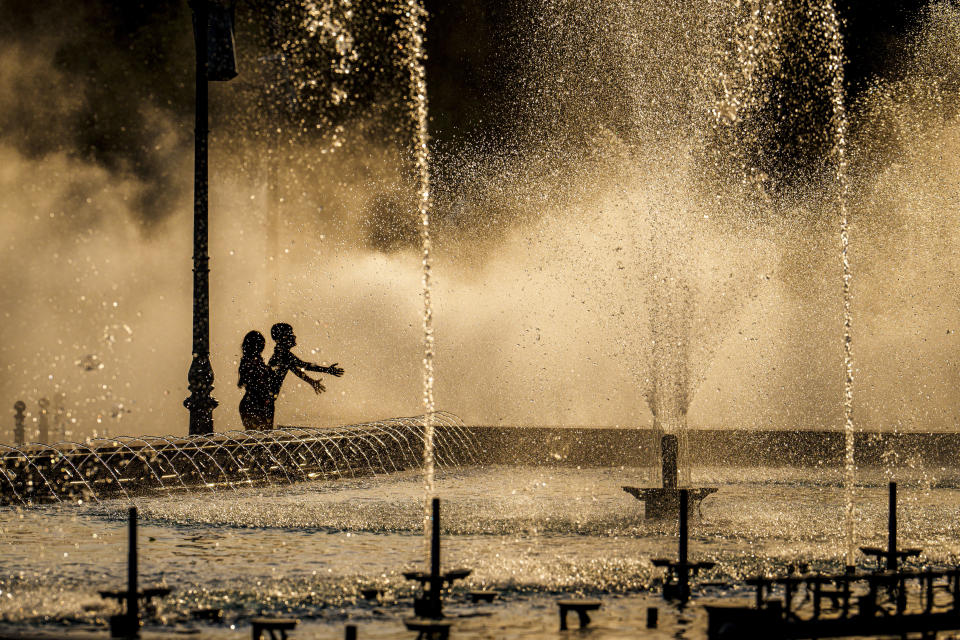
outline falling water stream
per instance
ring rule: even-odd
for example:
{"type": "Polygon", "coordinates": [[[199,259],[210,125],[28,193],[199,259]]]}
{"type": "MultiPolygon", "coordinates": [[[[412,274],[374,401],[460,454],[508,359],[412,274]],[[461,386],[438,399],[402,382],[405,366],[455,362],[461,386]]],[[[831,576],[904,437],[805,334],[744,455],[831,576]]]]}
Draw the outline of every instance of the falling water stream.
{"type": "MultiPolygon", "coordinates": [[[[679,476],[682,483],[690,483],[690,462],[688,452],[686,412],[690,397],[688,368],[689,362],[689,327],[685,319],[689,312],[689,292],[667,249],[671,240],[665,237],[667,226],[656,206],[651,211],[650,255],[654,257],[651,263],[648,297],[650,310],[649,320],[651,337],[649,382],[644,394],[653,417],[653,426],[657,440],[667,434],[677,436],[679,444],[679,476]]],[[[659,448],[654,455],[659,456],[659,448]]]]}
{"type": "Polygon", "coordinates": [[[424,511],[424,524],[425,538],[429,539],[430,521],[430,502],[435,493],[434,476],[434,346],[431,269],[430,200],[430,157],[428,145],[428,111],[424,45],[426,13],[419,0],[402,0],[402,46],[409,74],[409,96],[413,131],[414,159],[422,261],[423,321],[423,380],[424,444],[423,458],[425,492],[424,511]]]}
{"type": "Polygon", "coordinates": [[[822,11],[824,32],[828,40],[828,56],[826,62],[832,79],[829,88],[832,111],[831,123],[834,142],[840,234],[840,255],[842,267],[843,335],[844,370],[844,424],[845,444],[844,467],[845,505],[844,536],[846,545],[845,552],[845,561],[848,566],[854,565],[856,549],[855,536],[855,495],[856,467],[854,455],[855,429],[853,418],[853,380],[851,282],[852,276],[849,258],[849,226],[847,202],[849,189],[846,151],[848,124],[845,102],[843,44],[841,31],[833,0],[825,0],[822,11]]]}
{"type": "MultiPolygon", "coordinates": [[[[842,270],[843,359],[844,363],[843,413],[844,453],[843,459],[844,513],[842,533],[844,559],[848,566],[854,564],[856,549],[856,488],[857,472],[854,454],[856,429],[853,418],[853,383],[851,267],[849,257],[849,183],[847,150],[849,126],[846,103],[843,38],[834,0],[821,0],[809,3],[810,11],[803,13],[802,20],[814,17],[817,43],[810,42],[805,46],[818,47],[805,52],[820,65],[829,81],[825,88],[830,107],[827,135],[832,139],[832,153],[835,205],[839,220],[840,259],[842,270]]],[[[764,74],[780,67],[782,51],[779,42],[785,29],[803,27],[789,24],[793,18],[781,3],[749,3],[748,18],[737,27],[735,49],[731,57],[735,64],[719,76],[723,97],[713,113],[718,126],[725,126],[736,121],[743,113],[748,117],[760,107],[759,96],[764,96],[764,74]]],[[[743,183],[750,183],[759,169],[743,162],[743,183]]]]}

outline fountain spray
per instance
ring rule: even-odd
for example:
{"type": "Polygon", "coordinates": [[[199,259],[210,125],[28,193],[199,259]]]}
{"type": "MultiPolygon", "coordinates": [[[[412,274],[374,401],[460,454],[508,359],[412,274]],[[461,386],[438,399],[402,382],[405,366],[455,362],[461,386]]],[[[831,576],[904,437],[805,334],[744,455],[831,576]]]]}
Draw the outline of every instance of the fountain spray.
{"type": "Polygon", "coordinates": [[[845,513],[844,531],[845,543],[845,565],[853,566],[856,551],[855,536],[855,495],[856,467],[854,455],[855,439],[855,428],[853,420],[853,384],[851,268],[849,258],[849,226],[847,202],[849,191],[846,150],[848,123],[845,102],[843,40],[833,0],[825,0],[822,8],[823,26],[828,46],[827,66],[832,75],[829,90],[832,112],[831,123],[833,128],[840,234],[840,255],[842,266],[843,332],[844,368],[844,418],[845,452],[844,459],[845,513]]]}
{"type": "MultiPolygon", "coordinates": [[[[675,436],[679,444],[679,467],[683,482],[690,483],[686,417],[691,394],[689,374],[690,292],[679,271],[671,261],[666,246],[670,242],[665,236],[666,222],[661,219],[659,209],[655,206],[651,211],[650,254],[653,258],[649,278],[648,301],[651,342],[649,360],[649,381],[644,395],[653,417],[653,428],[657,441],[667,434],[675,436]]],[[[669,479],[661,478],[665,486],[669,479]]]]}
{"type": "Polygon", "coordinates": [[[427,14],[419,0],[401,0],[401,49],[404,53],[409,74],[409,104],[413,128],[414,164],[416,181],[422,266],[423,317],[423,388],[424,428],[424,452],[423,457],[425,490],[424,513],[424,527],[425,539],[429,539],[431,528],[431,501],[435,494],[434,475],[434,350],[433,316],[431,293],[431,259],[432,244],[430,232],[430,155],[428,145],[428,111],[426,77],[424,62],[425,23],[427,14]]]}

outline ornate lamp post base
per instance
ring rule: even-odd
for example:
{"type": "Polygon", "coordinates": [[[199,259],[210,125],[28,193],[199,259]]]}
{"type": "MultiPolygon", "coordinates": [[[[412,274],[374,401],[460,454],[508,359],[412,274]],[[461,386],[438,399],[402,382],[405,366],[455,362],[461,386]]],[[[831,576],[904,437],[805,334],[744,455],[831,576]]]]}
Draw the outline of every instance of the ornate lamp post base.
{"type": "Polygon", "coordinates": [[[188,373],[188,388],[192,394],[182,402],[190,412],[189,435],[198,435],[213,433],[213,418],[212,413],[219,403],[211,396],[214,376],[208,355],[195,355],[188,373]]]}

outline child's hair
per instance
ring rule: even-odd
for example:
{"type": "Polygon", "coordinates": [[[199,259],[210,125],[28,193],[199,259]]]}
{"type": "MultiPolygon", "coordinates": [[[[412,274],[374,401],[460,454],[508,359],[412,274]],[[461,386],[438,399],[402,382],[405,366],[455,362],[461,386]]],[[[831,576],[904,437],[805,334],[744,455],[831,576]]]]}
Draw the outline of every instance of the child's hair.
{"type": "Polygon", "coordinates": [[[293,335],[293,329],[290,324],[281,322],[273,325],[271,329],[271,336],[274,341],[279,341],[288,336],[293,335]]]}
{"type": "Polygon", "coordinates": [[[243,339],[242,348],[243,355],[255,355],[263,352],[266,344],[265,337],[258,331],[254,330],[247,333],[243,339]]]}
{"type": "Polygon", "coordinates": [[[266,343],[264,336],[258,331],[253,330],[247,333],[244,338],[242,344],[242,356],[239,367],[238,387],[244,387],[250,380],[251,375],[254,371],[253,367],[257,359],[261,359],[261,355],[265,347],[266,343]]]}

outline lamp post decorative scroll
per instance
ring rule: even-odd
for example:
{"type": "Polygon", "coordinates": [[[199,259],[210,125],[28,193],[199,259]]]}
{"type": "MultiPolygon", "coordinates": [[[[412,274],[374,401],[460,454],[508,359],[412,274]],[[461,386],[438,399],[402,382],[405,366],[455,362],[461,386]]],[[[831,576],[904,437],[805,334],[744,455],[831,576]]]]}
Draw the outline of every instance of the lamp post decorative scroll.
{"type": "Polygon", "coordinates": [[[183,404],[190,410],[189,435],[213,433],[213,410],[218,404],[212,395],[214,377],[209,355],[209,272],[208,237],[208,81],[225,81],[237,76],[233,40],[234,0],[190,0],[196,49],[196,97],[194,203],[193,304],[193,334],[192,361],[188,374],[188,387],[191,393],[183,404]]]}

